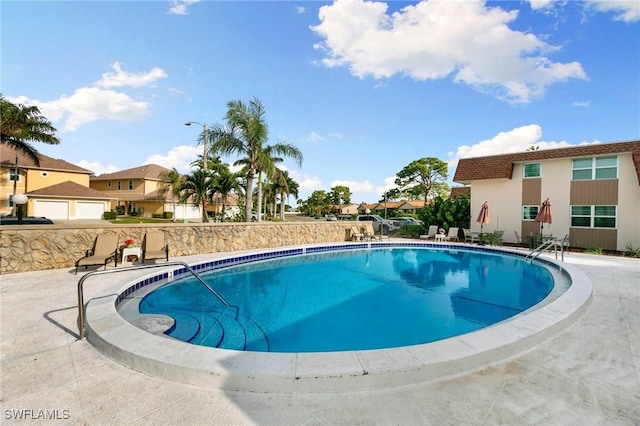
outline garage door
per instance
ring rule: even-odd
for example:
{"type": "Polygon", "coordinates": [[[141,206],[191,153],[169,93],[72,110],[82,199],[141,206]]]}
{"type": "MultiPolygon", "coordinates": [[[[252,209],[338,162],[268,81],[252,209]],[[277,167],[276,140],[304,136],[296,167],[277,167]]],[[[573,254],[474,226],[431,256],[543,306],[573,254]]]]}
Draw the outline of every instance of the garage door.
{"type": "Polygon", "coordinates": [[[35,200],[35,213],[34,215],[39,217],[42,216],[51,219],[56,220],[54,219],[69,220],[69,201],[51,201],[35,200]]]}
{"type": "Polygon", "coordinates": [[[97,202],[76,202],[76,219],[102,219],[103,214],[105,210],[105,203],[97,202]]]}

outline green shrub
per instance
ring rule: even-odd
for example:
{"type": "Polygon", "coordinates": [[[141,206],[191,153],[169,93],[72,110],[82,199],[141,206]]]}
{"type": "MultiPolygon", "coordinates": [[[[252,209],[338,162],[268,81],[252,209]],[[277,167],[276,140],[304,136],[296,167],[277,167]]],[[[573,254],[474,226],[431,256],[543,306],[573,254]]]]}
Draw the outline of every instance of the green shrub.
{"type": "Polygon", "coordinates": [[[110,211],[106,212],[106,210],[103,215],[104,219],[107,220],[115,220],[117,216],[117,213],[114,211],[110,211]]]}
{"type": "Polygon", "coordinates": [[[166,211],[164,212],[163,213],[163,218],[166,219],[172,219],[173,217],[173,212],[166,211]]]}
{"type": "Polygon", "coordinates": [[[125,206],[123,205],[118,205],[120,206],[116,206],[116,211],[117,215],[124,215],[125,213],[125,206]]]}
{"type": "Polygon", "coordinates": [[[165,216],[161,213],[153,213],[152,216],[152,218],[161,219],[165,218],[163,217],[165,216]]]}
{"type": "Polygon", "coordinates": [[[640,248],[634,248],[631,243],[628,243],[626,247],[625,256],[629,257],[633,257],[640,258],[640,248]]]}
{"type": "Polygon", "coordinates": [[[411,237],[416,237],[416,238],[423,234],[424,234],[424,227],[419,225],[409,225],[403,227],[398,231],[398,235],[406,236],[411,237]]]}
{"type": "Polygon", "coordinates": [[[601,248],[597,247],[588,247],[585,249],[585,253],[602,255],[603,252],[601,248]]]}

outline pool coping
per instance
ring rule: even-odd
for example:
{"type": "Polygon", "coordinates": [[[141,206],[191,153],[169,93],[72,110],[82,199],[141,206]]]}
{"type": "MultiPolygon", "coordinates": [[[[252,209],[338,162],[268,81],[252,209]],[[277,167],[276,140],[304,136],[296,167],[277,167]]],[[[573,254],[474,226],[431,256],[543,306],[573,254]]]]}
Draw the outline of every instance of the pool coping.
{"type": "MultiPolygon", "coordinates": [[[[325,392],[391,387],[420,382],[440,380],[479,370],[526,352],[572,325],[588,306],[592,293],[591,282],[585,274],[575,267],[545,258],[540,260],[567,272],[571,276],[572,284],[566,292],[553,301],[528,313],[480,330],[431,343],[398,348],[324,353],[278,353],[246,352],[198,346],[146,332],[127,321],[117,312],[116,303],[125,291],[142,280],[148,280],[175,267],[140,276],[132,281],[112,282],[86,304],[86,333],[88,341],[106,356],[137,371],[171,380],[194,385],[219,389],[281,393],[325,392]]],[[[512,249],[480,247],[461,243],[383,242],[379,243],[360,243],[322,244],[253,251],[247,256],[264,257],[276,251],[305,249],[311,252],[368,247],[438,247],[454,249],[491,251],[525,257],[526,253],[512,249]]],[[[238,254],[230,253],[226,257],[215,260],[238,258],[238,254]]],[[[206,262],[193,262],[196,266],[206,262]]]]}

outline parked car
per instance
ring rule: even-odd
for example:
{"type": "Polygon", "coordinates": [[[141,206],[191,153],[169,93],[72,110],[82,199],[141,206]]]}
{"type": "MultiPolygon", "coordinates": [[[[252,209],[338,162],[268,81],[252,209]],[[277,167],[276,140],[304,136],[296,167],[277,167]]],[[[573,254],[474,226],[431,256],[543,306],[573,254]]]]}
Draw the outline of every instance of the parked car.
{"type": "Polygon", "coordinates": [[[399,227],[398,223],[394,221],[385,219],[378,215],[373,215],[359,215],[356,217],[356,221],[368,221],[372,222],[373,228],[375,232],[381,232],[389,235],[389,232],[397,230],[399,227]]]}
{"type": "MultiPolygon", "coordinates": [[[[27,225],[53,224],[52,220],[45,217],[26,217],[26,216],[22,218],[22,224],[27,225]]],[[[0,218],[0,225],[4,226],[5,225],[15,225],[19,224],[18,217],[12,216],[5,216],[0,218]]]]}
{"type": "Polygon", "coordinates": [[[329,221],[337,221],[337,219],[335,215],[333,214],[330,214],[326,215],[326,220],[329,221]]]}
{"type": "Polygon", "coordinates": [[[389,219],[392,220],[398,223],[401,227],[414,225],[412,226],[423,226],[423,222],[417,219],[410,217],[395,217],[389,219]]]}

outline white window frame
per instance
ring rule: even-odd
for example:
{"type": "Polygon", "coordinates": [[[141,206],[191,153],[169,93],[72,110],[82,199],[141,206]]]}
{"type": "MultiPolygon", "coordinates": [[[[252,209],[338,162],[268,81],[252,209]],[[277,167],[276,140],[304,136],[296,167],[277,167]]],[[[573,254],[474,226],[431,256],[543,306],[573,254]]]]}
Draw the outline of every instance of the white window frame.
{"type": "Polygon", "coordinates": [[[530,221],[534,221],[536,216],[539,211],[540,207],[539,205],[523,205],[522,212],[522,220],[525,221],[529,222],[530,221]],[[527,219],[525,216],[525,212],[527,208],[535,209],[535,213],[531,219],[527,219]]]}
{"type": "Polygon", "coordinates": [[[117,183],[117,190],[120,191],[121,189],[121,181],[118,180],[117,183]]]}
{"type": "Polygon", "coordinates": [[[603,156],[587,158],[576,158],[572,160],[571,179],[573,181],[600,180],[613,179],[618,179],[619,162],[617,155],[606,155],[608,156],[603,156]],[[615,177],[598,178],[597,174],[598,169],[613,168],[614,166],[609,166],[605,167],[601,166],[598,168],[597,163],[599,159],[615,159],[615,172],[615,177]],[[576,170],[591,170],[591,177],[584,179],[575,179],[574,174],[576,170]],[[575,168],[575,161],[583,160],[587,160],[588,158],[591,162],[590,167],[575,168]]]}
{"type": "Polygon", "coordinates": [[[11,182],[21,182],[21,177],[20,168],[14,167],[10,167],[8,170],[8,181],[11,182]]]}
{"type": "Polygon", "coordinates": [[[617,205],[571,205],[570,208],[570,227],[576,228],[601,229],[617,229],[618,221],[617,216],[618,210],[617,205]],[[614,222],[614,226],[610,227],[596,226],[595,224],[596,218],[613,218],[614,222]],[[596,215],[596,207],[602,207],[613,208],[616,212],[612,215],[596,215]],[[573,207],[589,207],[589,215],[573,215],[573,207]],[[573,218],[575,217],[589,218],[589,226],[581,226],[573,224],[573,218]]]}
{"type": "Polygon", "coordinates": [[[523,178],[525,179],[540,178],[541,176],[542,169],[540,161],[535,163],[524,163],[523,166],[523,178]],[[538,175],[536,176],[527,176],[526,169],[527,171],[527,166],[531,166],[529,165],[537,165],[538,167],[538,175]]]}
{"type": "Polygon", "coordinates": [[[135,188],[134,187],[133,180],[128,180],[128,190],[131,191],[135,188]]]}

